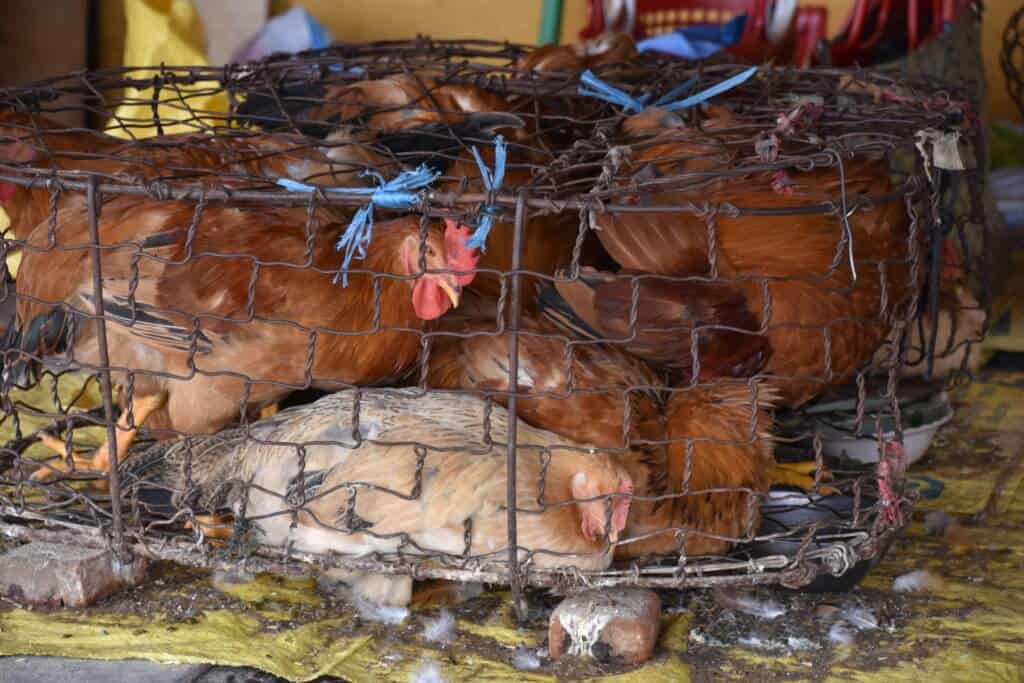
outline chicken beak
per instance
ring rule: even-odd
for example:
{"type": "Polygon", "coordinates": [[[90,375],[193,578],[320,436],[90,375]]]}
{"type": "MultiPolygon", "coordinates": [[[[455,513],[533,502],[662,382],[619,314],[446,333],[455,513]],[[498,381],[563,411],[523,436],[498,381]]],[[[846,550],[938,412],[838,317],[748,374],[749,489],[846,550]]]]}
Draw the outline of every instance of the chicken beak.
{"type": "Polygon", "coordinates": [[[438,279],[438,284],[451,301],[453,308],[458,308],[460,300],[460,293],[461,287],[454,285],[444,278],[438,279]]]}

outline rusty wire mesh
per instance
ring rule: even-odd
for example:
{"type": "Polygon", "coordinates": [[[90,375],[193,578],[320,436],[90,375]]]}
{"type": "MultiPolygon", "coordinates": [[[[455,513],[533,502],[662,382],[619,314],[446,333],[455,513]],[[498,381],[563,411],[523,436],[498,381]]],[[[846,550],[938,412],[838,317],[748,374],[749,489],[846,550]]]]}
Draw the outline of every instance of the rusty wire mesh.
{"type": "MultiPolygon", "coordinates": [[[[3,121],[8,148],[0,179],[19,189],[4,203],[13,222],[2,251],[22,250],[22,270],[5,291],[20,312],[7,337],[0,511],[6,535],[67,538],[194,564],[294,570],[293,560],[366,572],[544,586],[636,584],[660,587],[738,583],[805,584],[821,572],[837,575],[879,556],[910,510],[899,461],[881,436],[883,419],[894,418],[897,443],[902,437],[899,377],[967,366],[980,337],[957,329],[958,314],[979,304],[941,298],[944,242],[955,243],[959,272],[983,272],[985,256],[949,207],[963,198],[958,172],[923,164],[914,144],[921,130],[954,131],[970,126],[970,110],[957,91],[865,71],[768,69],[713,101],[719,110],[687,110],[651,121],[663,138],[631,132],[628,112],[577,93],[578,73],[520,73],[520,45],[422,40],[339,48],[255,65],[121,70],[80,74],[3,92],[4,105],[20,112],[3,121]],[[72,445],[73,427],[98,426],[109,440],[126,439],[141,399],[168,391],[168,410],[145,423],[127,460],[104,472],[56,471],[27,454],[40,428],[72,445]],[[439,218],[475,227],[488,214],[497,221],[471,282],[462,281],[464,306],[426,324],[403,303],[415,281],[469,275],[450,261],[439,218]],[[403,212],[378,206],[374,240],[336,283],[342,255],[332,247],[368,196],[339,188],[376,186],[369,169],[388,179],[427,159],[444,173],[403,212]],[[826,458],[819,429],[801,411],[807,400],[852,386],[852,433],[877,433],[882,466],[864,468],[826,458]],[[495,137],[467,127],[461,97],[519,117],[521,125],[502,124],[510,146],[504,186],[489,192],[469,152],[474,144],[492,168],[495,137]],[[664,254],[630,248],[630,241],[666,215],[678,224],[656,238],[687,236],[699,257],[658,273],[664,254]],[[769,493],[772,450],[816,463],[805,493],[769,493]],[[100,404],[84,411],[52,381],[75,371],[98,375],[100,404]],[[400,78],[411,99],[370,107],[352,88],[389,78],[400,78]],[[375,270],[373,254],[394,235],[415,238],[416,258],[375,270]],[[46,126],[45,116],[69,108],[89,111],[105,132],[46,126]],[[615,320],[596,326],[568,302],[565,286],[598,291],[590,305],[615,320]],[[232,511],[232,541],[215,543],[200,515],[232,511]],[[574,467],[598,481],[601,467],[618,474],[579,504],[574,467]],[[820,264],[798,258],[803,242],[825,237],[820,264]],[[802,344],[814,350],[802,372],[785,366],[802,344]],[[608,540],[626,499],[630,517],[613,549],[608,540]],[[281,400],[294,407],[260,421],[258,409],[281,400]],[[594,541],[578,528],[587,515],[603,521],[594,541]],[[665,297],[675,302],[674,318],[647,313],[665,297]],[[310,193],[286,190],[281,176],[316,186],[310,193]],[[952,334],[935,323],[940,307],[954,321],[952,334]],[[796,351],[771,346],[787,330],[796,351]],[[210,104],[227,97],[228,113],[210,104]]],[[[633,95],[662,93],[693,78],[695,92],[738,72],[738,67],[640,59],[596,71],[633,95]]]]}
{"type": "Polygon", "coordinates": [[[1002,38],[1003,43],[1000,53],[1000,63],[1005,76],[1009,92],[1021,113],[1024,114],[1024,80],[1021,75],[1024,70],[1024,16],[1024,5],[1012,14],[1004,30],[1002,38]]]}

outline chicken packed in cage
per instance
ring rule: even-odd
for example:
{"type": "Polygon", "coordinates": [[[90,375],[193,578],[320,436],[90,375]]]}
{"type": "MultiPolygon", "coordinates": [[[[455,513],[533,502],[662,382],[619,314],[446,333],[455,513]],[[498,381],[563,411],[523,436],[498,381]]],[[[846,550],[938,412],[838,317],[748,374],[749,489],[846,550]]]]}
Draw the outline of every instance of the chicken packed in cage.
{"type": "Polygon", "coordinates": [[[6,511],[30,511],[32,519],[108,526],[118,541],[154,558],[195,551],[192,536],[208,542],[198,561],[241,550],[265,560],[314,559],[369,599],[394,604],[412,600],[411,576],[542,585],[634,583],[665,588],[747,580],[798,586],[872,562],[907,518],[900,408],[896,390],[910,336],[928,287],[944,287],[940,189],[957,173],[948,142],[971,121],[954,96],[936,98],[933,87],[871,74],[653,62],[604,64],[592,55],[547,70],[518,47],[422,42],[352,48],[242,68],[103,72],[9,92],[3,117],[2,200],[11,225],[4,253],[19,249],[15,315],[6,335],[4,381],[9,441],[0,497],[6,511]],[[858,466],[822,447],[821,433],[790,416],[847,385],[856,389],[853,436],[875,438],[877,466],[858,466]],[[62,128],[47,115],[70,105],[102,114],[105,132],[62,128]],[[66,399],[58,380],[74,370],[103,380],[91,403],[66,399]],[[107,441],[88,454],[75,428],[103,424],[107,441]],[[899,150],[921,154],[912,174],[896,175],[890,158],[899,150]],[[232,111],[207,112],[211,93],[230,95],[232,111]],[[892,417],[893,429],[869,429],[892,417]]]}

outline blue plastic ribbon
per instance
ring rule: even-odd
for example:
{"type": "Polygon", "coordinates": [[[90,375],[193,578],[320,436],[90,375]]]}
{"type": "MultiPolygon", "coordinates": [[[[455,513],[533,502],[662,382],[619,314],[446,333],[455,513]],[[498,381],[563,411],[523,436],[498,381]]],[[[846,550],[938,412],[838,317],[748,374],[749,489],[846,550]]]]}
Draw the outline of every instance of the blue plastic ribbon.
{"type": "Polygon", "coordinates": [[[660,107],[686,94],[696,86],[699,80],[696,75],[678,86],[673,88],[663,95],[650,106],[654,107],[660,107]]]}
{"type": "Polygon", "coordinates": [[[736,75],[718,83],[694,95],[680,101],[673,103],[661,105],[661,108],[670,111],[674,111],[691,107],[700,104],[745,82],[755,74],[758,70],[758,66],[753,66],[736,75]]]}
{"type": "MultiPolygon", "coordinates": [[[[488,193],[492,194],[500,190],[503,183],[507,156],[507,147],[503,136],[499,135],[495,139],[495,165],[493,174],[488,170],[475,145],[471,150],[477,164],[485,188],[488,193]]],[[[466,243],[467,248],[479,248],[486,253],[486,241],[499,209],[491,204],[482,207],[477,227],[472,236],[466,243]]]]}
{"type": "Polygon", "coordinates": [[[701,24],[684,26],[670,33],[661,34],[638,42],[636,47],[639,52],[652,51],[669,54],[691,60],[703,59],[721,51],[739,42],[742,37],[746,24],[747,15],[741,14],[725,24],[701,24]]]}
{"type": "MultiPolygon", "coordinates": [[[[673,88],[650,106],[672,111],[684,109],[700,104],[745,82],[757,72],[758,67],[753,66],[740,73],[682,100],[672,102],[673,99],[690,90],[697,84],[697,77],[692,78],[673,88]]],[[[592,96],[632,111],[641,112],[646,108],[650,95],[634,98],[622,91],[602,81],[588,70],[581,77],[581,84],[578,91],[581,95],[592,96]]]]}
{"type": "Polygon", "coordinates": [[[348,286],[347,272],[354,258],[365,259],[366,249],[372,240],[375,206],[398,210],[410,209],[420,202],[422,195],[421,190],[439,177],[440,173],[432,171],[424,164],[416,169],[404,171],[390,181],[386,181],[380,174],[370,170],[363,171],[360,176],[375,178],[379,185],[375,188],[319,187],[280,177],[275,182],[289,191],[310,193],[318,190],[327,193],[342,193],[369,196],[369,202],[358,210],[336,245],[338,251],[344,250],[342,265],[334,279],[335,284],[341,279],[344,288],[348,286]]]}
{"type": "Polygon", "coordinates": [[[588,69],[580,77],[581,83],[578,88],[578,94],[597,98],[632,111],[639,112],[644,110],[651,95],[645,95],[639,98],[634,98],[628,94],[602,81],[588,69]]]}

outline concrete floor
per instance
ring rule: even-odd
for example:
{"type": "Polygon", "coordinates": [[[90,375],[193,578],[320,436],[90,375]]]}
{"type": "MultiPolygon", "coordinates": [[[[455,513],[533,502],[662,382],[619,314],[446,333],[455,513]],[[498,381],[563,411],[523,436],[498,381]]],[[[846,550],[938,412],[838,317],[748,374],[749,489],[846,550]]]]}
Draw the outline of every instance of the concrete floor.
{"type": "MultiPolygon", "coordinates": [[[[252,668],[214,666],[205,664],[187,665],[165,665],[137,660],[107,661],[51,657],[2,657],[0,661],[0,683],[62,683],[66,682],[83,683],[275,683],[285,680],[252,668]]],[[[327,683],[341,679],[321,678],[317,683],[327,683]]]]}

